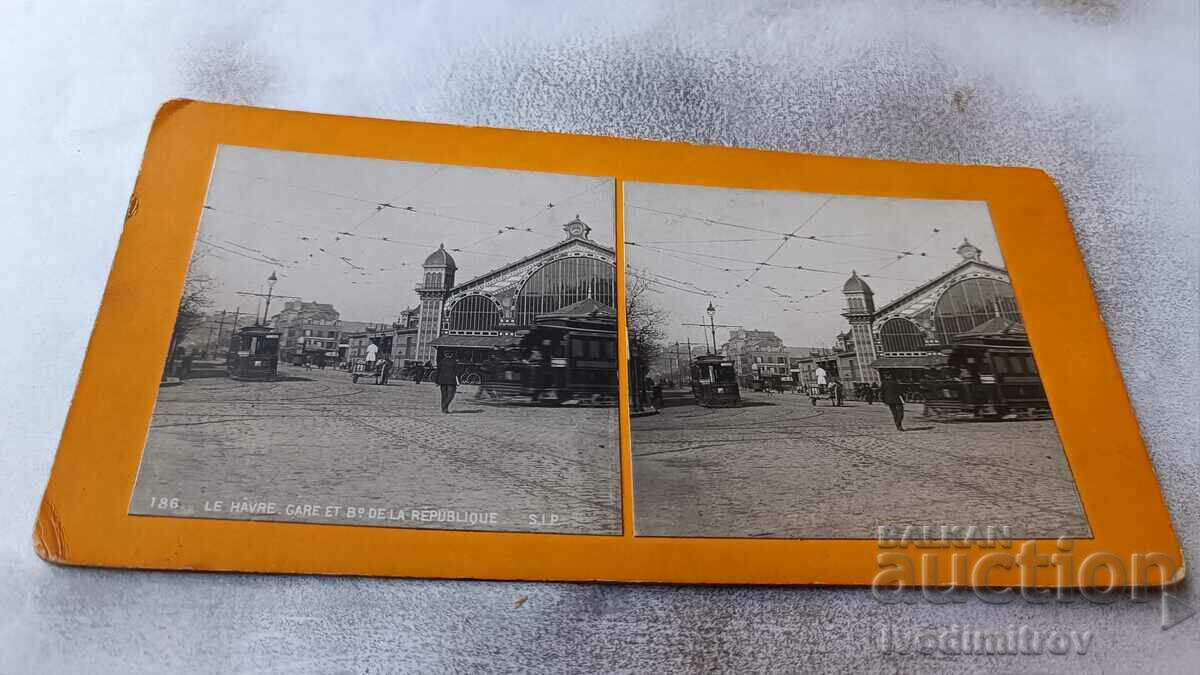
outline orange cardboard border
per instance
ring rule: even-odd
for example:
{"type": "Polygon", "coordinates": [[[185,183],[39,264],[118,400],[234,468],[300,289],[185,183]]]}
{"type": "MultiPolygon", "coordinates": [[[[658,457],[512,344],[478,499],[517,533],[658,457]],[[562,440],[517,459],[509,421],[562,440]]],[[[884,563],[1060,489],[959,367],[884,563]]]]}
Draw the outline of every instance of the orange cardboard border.
{"type": "MultiPolygon", "coordinates": [[[[767,540],[634,537],[628,403],[622,368],[621,459],[625,532],[620,536],[469,532],[131,516],[126,511],[157,393],[160,372],[217,145],[227,144],[304,152],[616,177],[618,270],[624,271],[622,180],[861,195],[987,201],[1094,538],[1072,542],[1076,561],[1098,552],[1128,562],[1134,554],[1165,554],[1176,568],[1168,582],[1184,577],[1182,555],[1115,361],[1064,206],[1050,177],[1035,169],[939,165],[828,157],[672,143],[342,117],[174,100],[162,105],[152,127],[141,170],[36,525],[34,543],[39,556],[57,563],[110,567],[453,578],[779,584],[871,584],[880,569],[880,546],[871,540],[767,540]]],[[[1071,585],[1046,567],[1024,581],[1016,567],[995,567],[986,585],[1071,585]]],[[[993,550],[976,546],[968,549],[923,549],[948,570],[952,554],[967,554],[973,563],[993,550]]],[[[1102,567],[1096,583],[1134,584],[1137,579],[1110,578],[1102,567]]],[[[1049,542],[1041,541],[1041,553],[1054,552],[1049,542]]],[[[1158,583],[1158,567],[1144,581],[1158,583]]]]}

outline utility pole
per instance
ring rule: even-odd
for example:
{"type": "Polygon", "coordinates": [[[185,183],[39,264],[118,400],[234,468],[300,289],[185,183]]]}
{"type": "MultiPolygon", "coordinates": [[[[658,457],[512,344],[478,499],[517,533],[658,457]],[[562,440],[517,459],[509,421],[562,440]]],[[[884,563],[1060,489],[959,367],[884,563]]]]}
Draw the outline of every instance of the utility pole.
{"type": "MultiPolygon", "coordinates": [[[[255,297],[266,300],[265,307],[262,312],[262,317],[259,325],[266,325],[269,318],[269,309],[272,298],[278,298],[299,299],[299,296],[274,295],[273,290],[274,286],[278,279],[273,271],[268,278],[268,289],[267,293],[258,293],[246,291],[238,291],[236,294],[255,297]]],[[[259,321],[256,311],[256,321],[259,321]]]]}
{"type": "MultiPolygon", "coordinates": [[[[715,355],[719,352],[716,343],[715,328],[719,327],[726,328],[742,328],[742,325],[715,324],[712,320],[706,323],[682,323],[679,325],[688,326],[696,326],[710,329],[710,331],[705,331],[705,346],[708,350],[708,333],[711,331],[713,343],[710,353],[715,355]]],[[[689,340],[689,349],[690,347],[690,338],[689,340]]]]}
{"type": "Polygon", "coordinates": [[[680,359],[679,346],[679,342],[675,341],[673,353],[674,359],[674,380],[678,386],[682,386],[682,379],[683,365],[680,359]]]}
{"type": "Polygon", "coordinates": [[[688,358],[689,366],[688,374],[688,378],[689,388],[692,384],[692,380],[691,375],[690,364],[692,360],[692,346],[689,335],[687,339],[688,358]]]}
{"type": "Polygon", "coordinates": [[[210,323],[209,333],[206,342],[205,355],[209,354],[212,350],[212,343],[215,327],[211,325],[211,320],[210,323]]]}
{"type": "Polygon", "coordinates": [[[223,338],[223,328],[226,316],[226,310],[221,310],[220,319],[217,332],[217,339],[215,349],[219,350],[224,343],[223,338]]]}

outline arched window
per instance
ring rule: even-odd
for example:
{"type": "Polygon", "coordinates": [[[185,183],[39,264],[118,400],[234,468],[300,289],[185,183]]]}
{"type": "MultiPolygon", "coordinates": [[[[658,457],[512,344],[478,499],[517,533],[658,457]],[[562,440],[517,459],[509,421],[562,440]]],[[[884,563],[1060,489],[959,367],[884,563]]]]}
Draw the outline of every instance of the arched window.
{"type": "Polygon", "coordinates": [[[917,352],[926,350],[924,334],[918,326],[910,320],[902,318],[893,318],[883,323],[879,330],[881,344],[883,353],[900,352],[917,352]]]}
{"type": "Polygon", "coordinates": [[[947,289],[938,300],[935,311],[935,321],[941,342],[947,345],[955,335],[968,331],[993,318],[1000,317],[1021,321],[1012,286],[1005,281],[983,278],[977,278],[961,281],[947,289]]]}
{"type": "Polygon", "coordinates": [[[516,324],[524,326],[531,325],[537,315],[557,310],[590,297],[600,304],[615,308],[615,264],[588,257],[569,257],[550,262],[531,275],[518,293],[516,308],[516,324]]]}
{"type": "Polygon", "coordinates": [[[500,309],[494,301],[482,295],[468,295],[454,304],[449,311],[449,331],[498,331],[500,322],[500,309]]]}

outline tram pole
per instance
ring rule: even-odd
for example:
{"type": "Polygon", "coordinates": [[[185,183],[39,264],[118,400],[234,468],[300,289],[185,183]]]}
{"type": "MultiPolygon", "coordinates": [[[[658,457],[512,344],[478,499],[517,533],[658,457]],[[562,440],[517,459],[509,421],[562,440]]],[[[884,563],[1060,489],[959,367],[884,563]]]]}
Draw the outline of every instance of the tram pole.
{"type": "Polygon", "coordinates": [[[631,325],[628,329],[629,339],[630,366],[629,370],[631,378],[632,411],[642,412],[642,408],[639,383],[640,377],[640,369],[638,365],[636,342],[636,332],[631,325]]]}
{"type": "Polygon", "coordinates": [[[688,373],[688,383],[690,388],[692,384],[691,371],[690,367],[692,359],[692,346],[689,335],[687,339],[688,359],[689,368],[688,373]]]}
{"type": "Polygon", "coordinates": [[[215,349],[220,350],[223,343],[224,345],[223,334],[223,328],[226,317],[226,310],[221,310],[220,320],[218,325],[217,336],[217,340],[215,345],[215,349]]]}

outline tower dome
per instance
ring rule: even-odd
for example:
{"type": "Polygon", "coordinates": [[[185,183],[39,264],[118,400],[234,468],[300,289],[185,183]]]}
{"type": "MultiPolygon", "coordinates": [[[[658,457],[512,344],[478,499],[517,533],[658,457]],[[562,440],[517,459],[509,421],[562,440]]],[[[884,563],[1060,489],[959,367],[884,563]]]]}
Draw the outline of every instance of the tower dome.
{"type": "Polygon", "coordinates": [[[845,283],[843,287],[843,293],[861,293],[873,295],[873,292],[867,283],[857,275],[856,271],[852,271],[852,275],[845,283]]]}
{"type": "Polygon", "coordinates": [[[424,267],[441,267],[451,269],[457,269],[455,261],[449,253],[444,249],[444,244],[440,244],[438,249],[427,257],[423,264],[424,267]]]}

